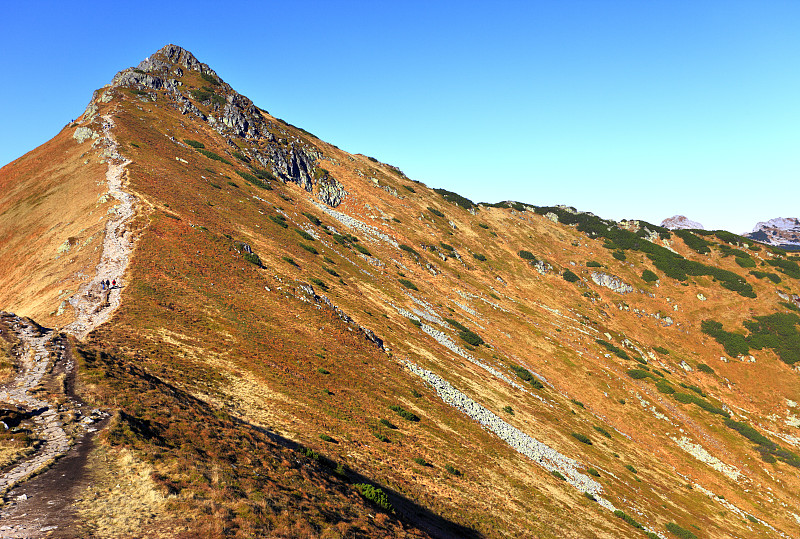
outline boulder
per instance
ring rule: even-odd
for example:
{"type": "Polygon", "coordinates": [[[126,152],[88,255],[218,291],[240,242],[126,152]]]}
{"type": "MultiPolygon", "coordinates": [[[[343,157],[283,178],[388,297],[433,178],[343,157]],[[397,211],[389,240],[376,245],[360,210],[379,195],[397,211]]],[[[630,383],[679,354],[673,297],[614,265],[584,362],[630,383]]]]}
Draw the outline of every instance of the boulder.
{"type": "Polygon", "coordinates": [[[634,287],[626,283],[618,277],[614,275],[601,272],[592,272],[591,277],[596,284],[606,287],[618,293],[623,294],[634,292],[634,287]]]}

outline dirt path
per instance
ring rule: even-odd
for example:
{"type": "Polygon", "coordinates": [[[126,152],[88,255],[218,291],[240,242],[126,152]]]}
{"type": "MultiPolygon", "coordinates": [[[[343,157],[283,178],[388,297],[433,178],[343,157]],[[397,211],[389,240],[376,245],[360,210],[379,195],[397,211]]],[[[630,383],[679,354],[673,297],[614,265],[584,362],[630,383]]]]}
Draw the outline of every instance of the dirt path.
{"type": "Polygon", "coordinates": [[[126,173],[125,168],[130,162],[121,156],[117,150],[117,144],[111,132],[114,122],[110,115],[103,115],[103,135],[100,141],[104,148],[101,155],[108,160],[108,168],[106,178],[109,194],[120,202],[113,209],[113,216],[107,221],[101,259],[96,268],[95,276],[89,281],[84,283],[70,301],[76,313],[76,320],[63,329],[82,340],[93,329],[108,320],[120,303],[122,279],[133,249],[133,243],[128,226],[135,213],[136,196],[123,190],[123,181],[126,173]],[[118,286],[103,290],[101,284],[103,280],[116,281],[118,286]]]}
{"type": "MultiPolygon", "coordinates": [[[[86,481],[85,462],[92,440],[91,434],[105,423],[106,414],[97,410],[85,415],[80,402],[72,395],[70,380],[74,378],[74,363],[65,346],[66,342],[53,331],[41,328],[30,320],[14,317],[11,327],[21,341],[20,370],[16,378],[0,390],[0,406],[7,403],[34,414],[33,435],[41,441],[35,452],[0,474],[0,491],[4,504],[0,512],[0,538],[41,537],[71,537],[67,528],[72,518],[69,508],[77,493],[86,481]]],[[[64,331],[82,339],[97,326],[109,320],[120,303],[122,280],[134,245],[128,226],[135,214],[136,197],[122,190],[128,162],[118,153],[116,142],[111,132],[114,122],[110,115],[104,115],[102,124],[101,155],[108,163],[106,178],[108,193],[119,202],[113,209],[106,226],[102,255],[93,278],[83,284],[70,301],[75,310],[77,320],[65,327],[64,331]],[[118,285],[109,289],[100,285],[104,280],[115,281],[118,285]]]]}
{"type": "MultiPolygon", "coordinates": [[[[31,414],[33,436],[40,440],[35,452],[0,473],[0,493],[6,502],[0,512],[0,538],[13,537],[37,537],[54,528],[41,525],[45,517],[52,515],[55,502],[42,505],[43,499],[39,496],[34,497],[15,487],[35,476],[40,483],[46,478],[50,483],[50,498],[69,491],[69,485],[62,481],[65,477],[55,477],[50,473],[38,476],[52,467],[56,460],[66,455],[75,439],[82,439],[87,432],[96,430],[93,424],[104,419],[108,415],[96,410],[84,414],[81,403],[74,399],[70,390],[74,373],[74,362],[68,351],[64,337],[41,327],[29,320],[12,315],[2,314],[4,321],[20,342],[17,352],[19,372],[15,379],[0,389],[0,405],[10,404],[31,414]]],[[[80,455],[80,449],[73,452],[80,455]]]]}

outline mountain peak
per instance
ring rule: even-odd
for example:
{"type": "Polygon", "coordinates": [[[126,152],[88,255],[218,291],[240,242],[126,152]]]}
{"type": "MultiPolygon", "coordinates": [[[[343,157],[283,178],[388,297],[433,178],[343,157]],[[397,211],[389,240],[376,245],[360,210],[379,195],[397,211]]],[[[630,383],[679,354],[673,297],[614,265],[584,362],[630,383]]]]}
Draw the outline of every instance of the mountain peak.
{"type": "Polygon", "coordinates": [[[676,215],[662,221],[661,226],[670,229],[704,229],[703,225],[697,222],[693,221],[682,215],[676,215]]]}
{"type": "Polygon", "coordinates": [[[176,67],[206,73],[213,72],[207,64],[202,63],[189,51],[179,46],[172,44],[168,44],[160,49],[155,53],[139,63],[136,69],[147,72],[163,72],[165,68],[176,67]]]}
{"type": "Polygon", "coordinates": [[[758,222],[751,233],[747,235],[750,238],[761,242],[786,249],[797,250],[800,246],[800,219],[791,217],[787,218],[779,217],[763,222],[758,222]]]}

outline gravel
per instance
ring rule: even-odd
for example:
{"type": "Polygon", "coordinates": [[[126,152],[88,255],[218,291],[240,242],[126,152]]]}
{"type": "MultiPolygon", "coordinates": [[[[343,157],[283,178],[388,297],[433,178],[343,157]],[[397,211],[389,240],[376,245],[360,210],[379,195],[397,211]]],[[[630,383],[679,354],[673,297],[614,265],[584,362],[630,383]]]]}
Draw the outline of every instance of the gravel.
{"type": "Polygon", "coordinates": [[[405,361],[404,365],[412,373],[422,378],[435,389],[440,398],[447,404],[459,410],[507,443],[510,447],[529,458],[549,472],[557,471],[563,475],[568,483],[582,492],[588,492],[597,498],[599,504],[611,511],[616,510],[612,503],[598,495],[602,492],[602,486],[588,476],[578,471],[579,463],[531,437],[517,428],[512,426],[455,388],[436,374],[424,369],[409,361],[405,361]]]}

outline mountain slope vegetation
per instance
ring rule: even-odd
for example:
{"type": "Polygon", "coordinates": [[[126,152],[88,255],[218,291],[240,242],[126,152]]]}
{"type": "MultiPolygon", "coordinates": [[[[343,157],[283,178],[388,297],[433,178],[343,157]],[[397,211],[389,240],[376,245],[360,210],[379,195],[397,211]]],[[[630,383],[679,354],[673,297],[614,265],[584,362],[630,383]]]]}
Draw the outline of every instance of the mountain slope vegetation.
{"type": "Polygon", "coordinates": [[[0,171],[0,307],[69,333],[82,295],[119,298],[119,307],[97,303],[111,318],[68,342],[78,366],[75,390],[87,404],[113,414],[92,452],[90,477],[101,493],[108,474],[145,469],[143,483],[156,501],[145,514],[112,517],[107,494],[76,501],[75,529],[98,536],[250,537],[457,536],[516,537],[787,537],[800,526],[800,315],[800,256],[722,231],[672,231],[640,221],[613,222],[566,206],[542,207],[522,202],[476,203],[452,191],[430,188],[371,156],[350,154],[258,108],[185,50],[170,44],[97,91],[84,114],[50,141],[0,171]],[[133,218],[118,223],[120,236],[132,240],[130,257],[111,296],[90,282],[102,262],[118,202],[103,187],[109,165],[124,164],[124,190],[135,197],[133,218]]]}

